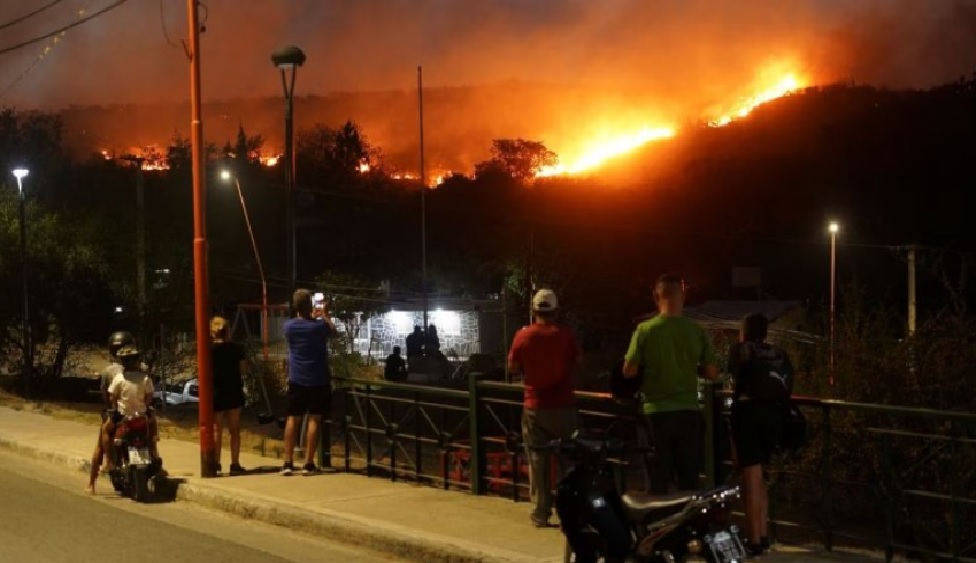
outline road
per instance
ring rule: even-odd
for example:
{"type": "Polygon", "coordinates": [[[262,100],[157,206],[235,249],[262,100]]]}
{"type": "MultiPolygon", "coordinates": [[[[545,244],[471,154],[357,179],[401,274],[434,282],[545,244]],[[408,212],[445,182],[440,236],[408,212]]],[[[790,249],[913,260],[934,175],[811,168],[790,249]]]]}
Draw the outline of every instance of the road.
{"type": "Polygon", "coordinates": [[[115,560],[130,560],[142,563],[335,563],[351,561],[366,563],[397,563],[394,558],[332,541],[317,539],[277,527],[239,519],[184,503],[140,505],[111,493],[108,481],[100,480],[101,492],[93,497],[82,492],[87,479],[85,474],[28,459],[0,450],[0,561],[7,563],[102,563],[115,560]]]}

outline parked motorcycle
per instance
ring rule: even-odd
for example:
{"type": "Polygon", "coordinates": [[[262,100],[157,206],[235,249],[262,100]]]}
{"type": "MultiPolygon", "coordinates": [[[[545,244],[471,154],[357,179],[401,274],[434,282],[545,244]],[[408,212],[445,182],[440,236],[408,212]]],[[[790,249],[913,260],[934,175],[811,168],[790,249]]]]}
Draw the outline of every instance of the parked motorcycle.
{"type": "Polygon", "coordinates": [[[740,497],[738,487],[725,486],[691,495],[654,496],[619,494],[609,459],[614,456],[623,459],[635,453],[648,452],[648,448],[627,447],[621,440],[592,435],[588,436],[578,434],[567,440],[556,440],[540,448],[564,456],[575,465],[557,485],[556,508],[567,543],[565,562],[588,563],[644,562],[653,563],[679,563],[697,561],[712,563],[734,563],[746,560],[746,552],[737,526],[731,523],[731,503],[740,497]]]}
{"type": "Polygon", "coordinates": [[[152,497],[153,492],[150,488],[150,483],[155,484],[154,480],[160,477],[162,463],[160,459],[152,460],[149,444],[154,438],[149,431],[149,418],[145,415],[136,415],[124,419],[117,424],[114,442],[114,452],[115,466],[109,475],[114,488],[119,493],[129,497],[138,502],[148,502],[152,497]]]}

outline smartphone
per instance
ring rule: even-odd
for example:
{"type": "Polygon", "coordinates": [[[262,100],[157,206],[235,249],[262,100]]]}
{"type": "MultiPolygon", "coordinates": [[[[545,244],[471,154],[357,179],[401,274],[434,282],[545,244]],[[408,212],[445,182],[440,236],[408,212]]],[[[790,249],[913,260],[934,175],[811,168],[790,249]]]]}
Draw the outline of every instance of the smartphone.
{"type": "Polygon", "coordinates": [[[319,292],[313,294],[313,306],[315,309],[322,310],[324,307],[324,302],[325,298],[323,293],[319,292]]]}

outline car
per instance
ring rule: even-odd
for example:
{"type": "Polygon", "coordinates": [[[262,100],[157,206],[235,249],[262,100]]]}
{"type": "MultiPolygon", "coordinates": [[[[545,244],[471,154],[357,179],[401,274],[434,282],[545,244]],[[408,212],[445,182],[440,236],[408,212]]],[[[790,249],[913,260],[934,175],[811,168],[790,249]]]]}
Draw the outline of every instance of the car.
{"type": "MultiPolygon", "coordinates": [[[[197,378],[195,378],[182,382],[166,384],[165,397],[166,404],[171,406],[195,404],[199,403],[199,387],[197,378]]],[[[158,405],[163,403],[163,389],[153,392],[153,402],[158,405]]]]}

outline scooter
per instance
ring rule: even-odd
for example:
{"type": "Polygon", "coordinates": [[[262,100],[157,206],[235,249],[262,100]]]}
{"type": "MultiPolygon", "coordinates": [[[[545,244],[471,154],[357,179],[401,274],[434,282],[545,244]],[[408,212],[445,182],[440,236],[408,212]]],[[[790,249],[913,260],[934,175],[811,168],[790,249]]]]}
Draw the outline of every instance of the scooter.
{"type": "Polygon", "coordinates": [[[679,563],[697,561],[712,563],[737,563],[748,558],[737,527],[731,523],[731,503],[739,498],[739,487],[725,486],[691,495],[654,496],[619,494],[609,460],[613,455],[621,459],[637,452],[648,452],[650,448],[627,447],[622,441],[597,435],[578,434],[567,440],[556,440],[541,448],[572,460],[573,467],[557,486],[556,508],[567,543],[564,562],[589,563],[647,562],[652,563],[679,563]]]}
{"type": "Polygon", "coordinates": [[[135,502],[148,502],[152,497],[153,492],[150,488],[150,483],[161,476],[162,459],[152,459],[149,444],[155,438],[149,434],[149,418],[145,413],[127,417],[117,424],[114,441],[114,451],[115,467],[110,471],[109,475],[114,488],[120,494],[131,497],[135,502]]]}

